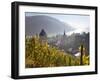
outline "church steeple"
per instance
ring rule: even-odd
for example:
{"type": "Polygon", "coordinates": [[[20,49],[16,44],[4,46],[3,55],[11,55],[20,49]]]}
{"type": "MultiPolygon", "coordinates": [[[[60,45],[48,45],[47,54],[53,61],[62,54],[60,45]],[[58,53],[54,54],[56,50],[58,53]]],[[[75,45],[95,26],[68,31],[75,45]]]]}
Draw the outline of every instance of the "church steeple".
{"type": "Polygon", "coordinates": [[[63,33],[64,37],[66,34],[64,29],[64,35],[63,33]]]}
{"type": "Polygon", "coordinates": [[[67,36],[65,31],[64,29],[63,36],[64,41],[65,40],[67,36]]]}

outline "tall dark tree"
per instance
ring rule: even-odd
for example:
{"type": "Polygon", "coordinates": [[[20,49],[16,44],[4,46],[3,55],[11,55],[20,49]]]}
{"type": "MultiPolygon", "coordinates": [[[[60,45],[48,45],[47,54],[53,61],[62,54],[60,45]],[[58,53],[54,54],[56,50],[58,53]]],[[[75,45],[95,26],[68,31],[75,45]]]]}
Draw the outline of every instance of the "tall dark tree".
{"type": "Polygon", "coordinates": [[[47,35],[44,29],[42,29],[39,35],[42,40],[47,40],[47,35]]]}

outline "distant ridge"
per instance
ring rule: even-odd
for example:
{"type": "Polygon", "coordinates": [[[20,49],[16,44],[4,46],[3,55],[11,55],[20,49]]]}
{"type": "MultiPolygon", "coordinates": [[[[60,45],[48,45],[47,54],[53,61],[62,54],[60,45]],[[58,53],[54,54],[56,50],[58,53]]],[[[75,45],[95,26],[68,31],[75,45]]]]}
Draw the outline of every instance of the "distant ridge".
{"type": "Polygon", "coordinates": [[[59,20],[55,18],[48,16],[42,15],[38,15],[36,16],[26,16],[25,19],[25,34],[29,36],[35,35],[37,32],[39,34],[41,30],[41,29],[45,29],[45,31],[49,34],[62,34],[62,33],[64,30],[65,28],[66,32],[73,30],[73,28],[69,25],[66,23],[66,24],[63,22],[62,22],[59,20]]]}

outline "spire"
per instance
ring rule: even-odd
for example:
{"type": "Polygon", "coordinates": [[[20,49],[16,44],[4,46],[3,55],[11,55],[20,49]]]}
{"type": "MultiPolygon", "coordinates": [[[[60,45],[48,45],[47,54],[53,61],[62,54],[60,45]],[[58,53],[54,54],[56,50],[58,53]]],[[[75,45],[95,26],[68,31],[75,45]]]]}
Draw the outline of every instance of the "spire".
{"type": "Polygon", "coordinates": [[[66,34],[64,29],[64,31],[64,37],[66,34]]]}

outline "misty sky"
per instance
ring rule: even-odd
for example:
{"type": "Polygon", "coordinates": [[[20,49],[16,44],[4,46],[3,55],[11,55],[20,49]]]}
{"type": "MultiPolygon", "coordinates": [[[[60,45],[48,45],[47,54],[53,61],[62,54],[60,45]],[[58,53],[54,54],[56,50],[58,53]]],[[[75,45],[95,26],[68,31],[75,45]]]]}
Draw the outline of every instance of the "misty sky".
{"type": "MultiPolygon", "coordinates": [[[[81,15],[67,14],[52,14],[48,13],[50,14],[44,13],[36,13],[32,12],[34,13],[30,12],[25,12],[25,16],[31,16],[44,15],[52,17],[60,21],[66,23],[64,24],[69,24],[74,30],[68,32],[67,30],[66,34],[72,34],[73,32],[76,33],[89,32],[90,20],[90,16],[88,15],[81,15]]],[[[64,29],[63,28],[63,30],[64,30],[64,29]]],[[[65,30],[66,32],[66,29],[65,30]]]]}

